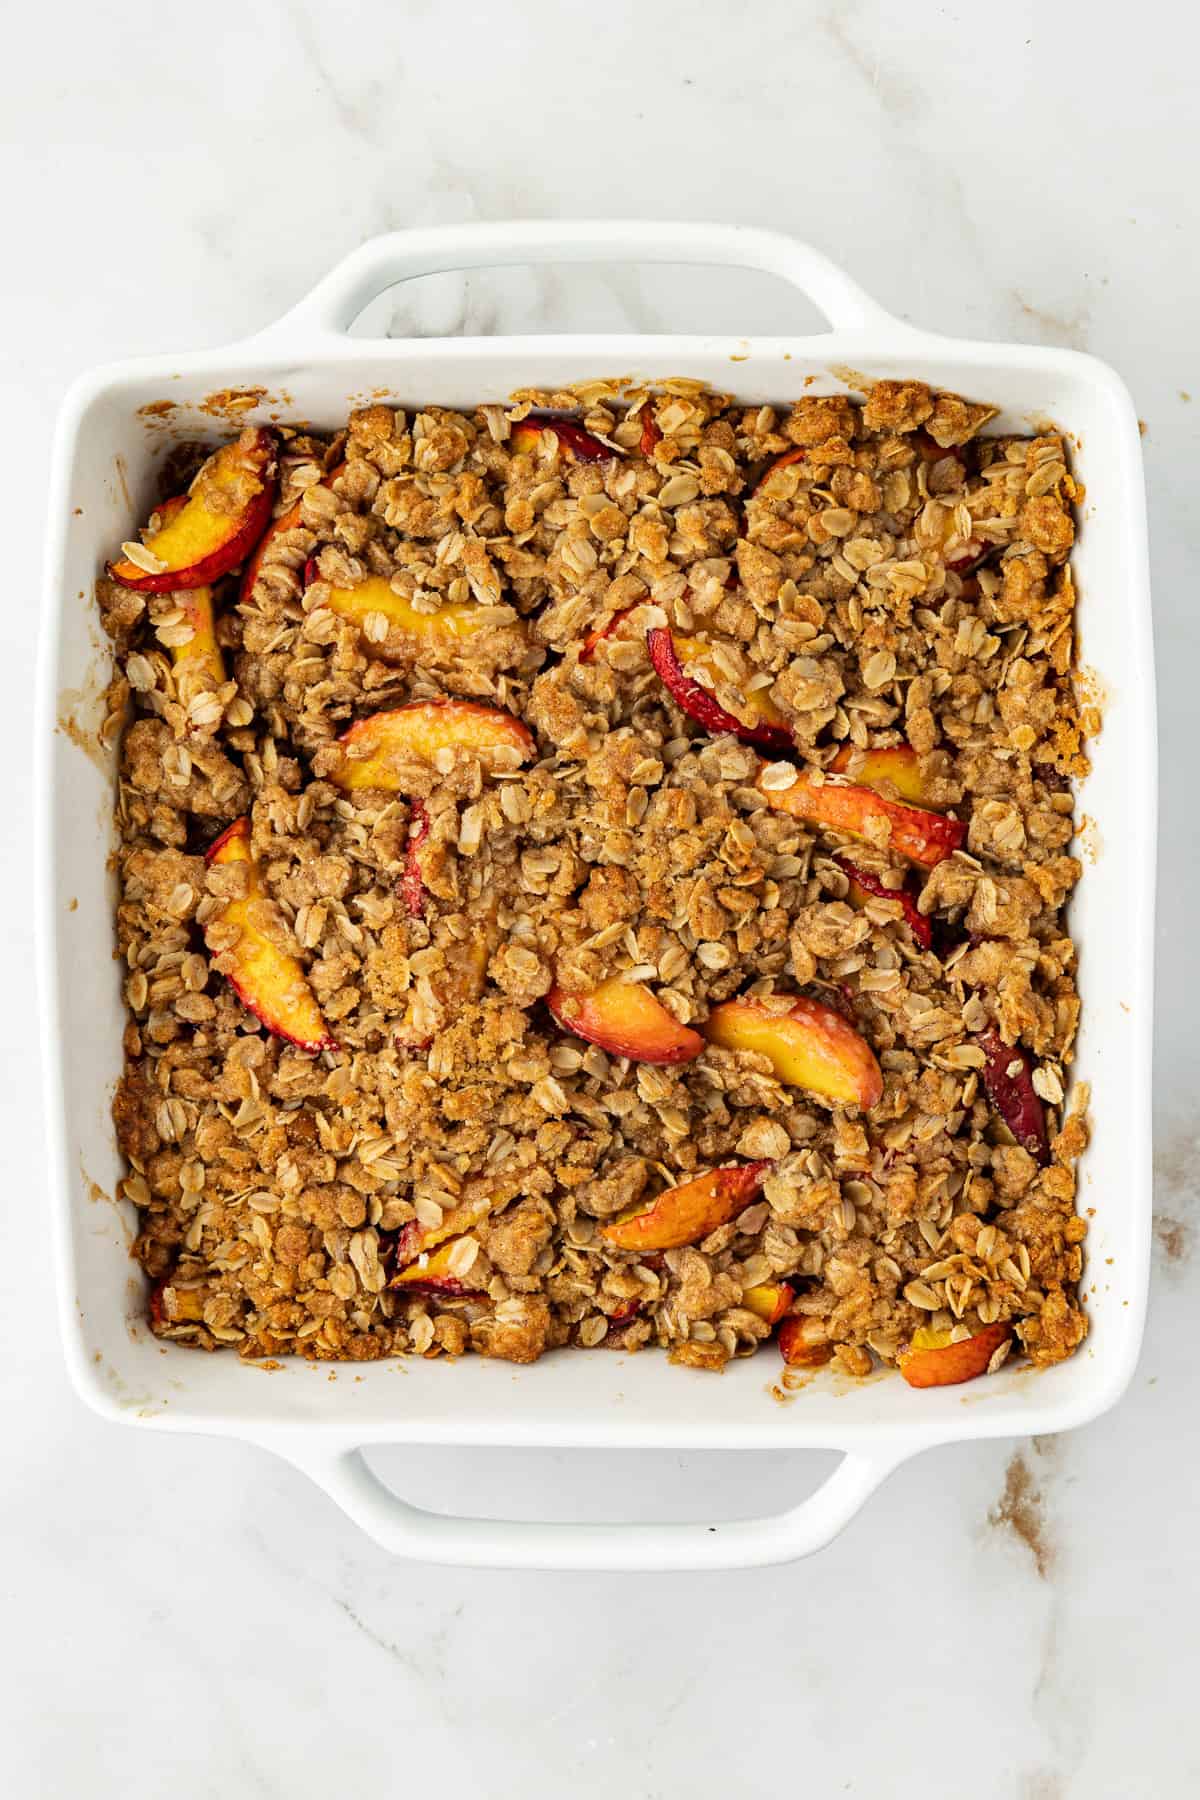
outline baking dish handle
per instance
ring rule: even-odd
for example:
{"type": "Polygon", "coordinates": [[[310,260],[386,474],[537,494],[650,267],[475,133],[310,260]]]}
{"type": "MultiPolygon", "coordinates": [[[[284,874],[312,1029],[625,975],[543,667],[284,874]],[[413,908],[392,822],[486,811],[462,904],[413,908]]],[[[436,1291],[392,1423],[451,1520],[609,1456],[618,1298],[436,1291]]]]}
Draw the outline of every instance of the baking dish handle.
{"type": "Polygon", "coordinates": [[[500,223],[466,223],[399,232],[371,238],[346,256],[307,296],[255,341],[294,339],[311,350],[314,334],[344,334],[368,303],[394,284],[431,273],[503,265],[616,261],[735,266],[773,274],[802,290],[838,331],[884,329],[891,335],[914,330],[885,311],[848,275],[816,248],[785,235],[749,226],[692,222],[531,220],[500,223]]]}
{"type": "Polygon", "coordinates": [[[285,1458],[306,1473],[385,1551],[415,1561],[467,1567],[569,1571],[698,1571],[774,1565],[800,1559],[826,1546],[850,1521],[887,1476],[912,1453],[911,1447],[847,1453],[819,1488],[797,1506],[767,1517],[712,1523],[556,1523],[449,1516],[419,1508],[397,1495],[376,1476],[358,1448],[318,1456],[273,1445],[285,1458]]]}

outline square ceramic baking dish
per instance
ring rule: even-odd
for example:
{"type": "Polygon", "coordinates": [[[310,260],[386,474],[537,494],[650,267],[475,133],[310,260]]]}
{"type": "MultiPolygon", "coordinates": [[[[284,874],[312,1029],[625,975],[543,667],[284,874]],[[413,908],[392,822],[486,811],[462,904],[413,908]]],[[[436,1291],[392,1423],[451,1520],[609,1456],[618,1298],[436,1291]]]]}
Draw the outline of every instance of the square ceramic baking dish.
{"type": "Polygon", "coordinates": [[[1155,796],[1154,697],[1143,484],[1138,426],[1127,390],[1106,365],[1073,352],[934,337],[891,318],[819,252],[761,230],[706,225],[541,222],[455,227],[381,237],[362,245],[276,326],[232,348],[124,363],[82,377],[63,405],[54,457],[36,748],[42,1027],[48,1098],[51,1203],[67,1358],[79,1394],[104,1417],[143,1428],[233,1436],[281,1455],[308,1473],[386,1548],[414,1558],[487,1566],[674,1569],[762,1564],[798,1557],[827,1543],[898,1463],[929,1447],[963,1439],[1052,1432],[1086,1423],[1114,1404],[1132,1376],[1142,1335],[1150,1226],[1150,1084],[1155,796]],[[1082,799],[1088,867],[1071,912],[1081,952],[1083,1013],[1075,1075],[1091,1082],[1094,1137],[1083,1163],[1081,1206],[1091,1216],[1086,1283],[1092,1334],[1075,1358],[1042,1374],[1011,1367],[967,1389],[915,1391],[891,1375],[853,1383],[824,1371],[785,1406],[767,1392],[776,1372],[772,1353],[731,1364],[721,1378],[668,1366],[665,1357],[558,1353],[527,1369],[481,1359],[363,1366],[360,1380],[329,1383],[327,1369],[296,1361],[264,1376],[236,1359],[159,1344],[143,1326],[144,1280],[129,1256],[130,1209],[94,1198],[115,1193],[121,1170],[109,1110],[121,1063],[120,970],[113,957],[112,766],[89,742],[108,665],[92,593],[103,559],[149,509],[164,449],[177,437],[217,438],[229,429],[200,407],[215,390],[261,389],[245,420],[302,419],[329,429],[366,397],[467,407],[529,385],[550,390],[599,376],[700,378],[749,402],[789,402],[805,393],[858,390],[872,378],[910,376],[1004,407],[995,429],[1027,432],[1048,419],[1069,433],[1087,497],[1077,556],[1082,654],[1104,702],[1104,728],[1082,799]],[[360,1452],[377,1443],[732,1450],[835,1447],[844,1457],[823,1487],[797,1507],[768,1519],[678,1524],[545,1524],[448,1517],[414,1508],[379,1483],[360,1452]],[[429,272],[490,265],[591,260],[740,265],[785,277],[816,303],[834,328],[826,335],[755,340],[672,336],[581,336],[407,341],[351,339],[346,331],[367,303],[392,284],[429,272]],[[141,408],[170,399],[168,419],[141,408]]]}

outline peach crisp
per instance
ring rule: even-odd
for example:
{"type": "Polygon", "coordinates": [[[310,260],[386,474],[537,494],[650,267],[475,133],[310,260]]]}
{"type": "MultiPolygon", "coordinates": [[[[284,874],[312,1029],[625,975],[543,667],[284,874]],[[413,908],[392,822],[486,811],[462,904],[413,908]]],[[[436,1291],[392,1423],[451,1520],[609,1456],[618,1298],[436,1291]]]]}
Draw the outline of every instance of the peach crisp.
{"type": "Polygon", "coordinates": [[[1072,784],[1088,767],[1072,678],[1074,485],[1061,435],[998,436],[990,405],[899,380],[779,406],[746,404],[683,380],[640,389],[616,380],[465,408],[365,406],[329,430],[271,421],[172,457],[172,475],[99,580],[125,724],[119,772],[116,930],[129,1016],[114,1111],[156,1336],[249,1359],[481,1355],[525,1364],[554,1349],[667,1350],[673,1363],[708,1372],[769,1345],[784,1387],[893,1370],[914,1390],[985,1378],[1009,1359],[1050,1365],[1085,1338],[1075,1166],[1086,1139],[1086,1096],[1069,1092],[1079,1006],[1066,908],[1077,877],[1072,784]]]}

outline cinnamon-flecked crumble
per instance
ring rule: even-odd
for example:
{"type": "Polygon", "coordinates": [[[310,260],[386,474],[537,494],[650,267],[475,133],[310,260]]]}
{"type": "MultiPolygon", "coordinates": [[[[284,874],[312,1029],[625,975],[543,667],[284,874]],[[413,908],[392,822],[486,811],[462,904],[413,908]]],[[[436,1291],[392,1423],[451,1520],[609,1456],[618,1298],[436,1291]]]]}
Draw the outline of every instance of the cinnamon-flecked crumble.
{"type": "MultiPolygon", "coordinates": [[[[243,1355],[361,1359],[470,1351],[527,1363],[552,1347],[667,1348],[676,1362],[712,1370],[778,1336],[800,1366],[829,1359],[854,1375],[946,1344],[1057,1362],[1084,1339],[1074,1164],[1085,1142],[1084,1097],[1064,1112],[1079,1007],[1065,905],[1076,879],[1071,782],[1088,770],[1073,668],[1073,483],[1060,436],[987,436],[995,410],[912,382],[879,382],[862,405],[839,394],[756,408],[678,380],[649,395],[595,384],[462,412],[368,407],[337,434],[277,433],[273,528],[251,562],[202,586],[151,594],[102,579],[100,606],[118,658],[117,701],[130,709],[120,758],[118,936],[129,1014],[115,1116],[159,1336],[243,1355]],[[708,1021],[731,1000],[770,1022],[793,1012],[843,1059],[858,1103],[800,1083],[708,1021]],[[630,1057],[564,1024],[616,976],[656,1003],[673,1054],[630,1057]],[[736,1203],[708,1184],[691,1242],[617,1244],[666,1191],[746,1164],[736,1203]],[[443,699],[424,736],[383,743],[384,787],[348,778],[376,729],[338,746],[356,721],[443,699]],[[854,833],[803,811],[829,787],[868,807],[854,833]],[[932,835],[924,864],[897,848],[911,806],[932,835]],[[522,727],[479,747],[498,711],[522,727]],[[279,1030],[302,1003],[316,1036],[279,1030]],[[702,692],[680,705],[659,671],[702,692]],[[273,981],[282,1012],[255,999],[273,981]]],[[[154,571],[163,514],[129,569],[154,571]]]]}

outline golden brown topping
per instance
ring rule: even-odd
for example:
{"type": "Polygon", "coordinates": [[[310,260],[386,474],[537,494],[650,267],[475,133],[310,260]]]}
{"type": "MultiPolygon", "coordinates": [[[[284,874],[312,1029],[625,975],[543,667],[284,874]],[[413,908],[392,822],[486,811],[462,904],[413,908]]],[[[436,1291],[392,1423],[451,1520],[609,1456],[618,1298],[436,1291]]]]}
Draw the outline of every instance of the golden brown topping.
{"type": "MultiPolygon", "coordinates": [[[[1096,706],[1071,692],[1073,485],[1061,437],[986,437],[991,408],[911,381],[887,381],[862,406],[842,394],[747,408],[690,382],[669,383],[630,418],[610,384],[527,398],[556,428],[512,417],[524,407],[360,409],[336,437],[280,431],[272,520],[241,568],[180,593],[102,583],[101,610],[122,668],[112,705],[132,707],[120,765],[117,935],[129,1015],[115,1113],[157,1332],[185,1344],[350,1361],[474,1352],[524,1363],[555,1347],[665,1347],[684,1367],[717,1370],[778,1332],[796,1367],[862,1377],[929,1332],[927,1374],[987,1369],[1001,1352],[1051,1362],[1083,1338],[1074,1165],[1087,1133],[1067,1094],[1079,998],[1063,909],[1078,877],[1068,776],[1083,773],[1096,706]],[[204,853],[239,818],[246,857],[204,853]]],[[[209,495],[204,530],[260,480],[240,467],[209,495]]]]}

